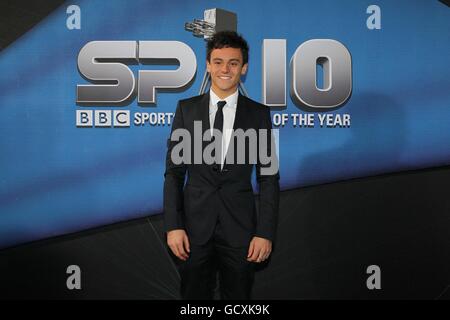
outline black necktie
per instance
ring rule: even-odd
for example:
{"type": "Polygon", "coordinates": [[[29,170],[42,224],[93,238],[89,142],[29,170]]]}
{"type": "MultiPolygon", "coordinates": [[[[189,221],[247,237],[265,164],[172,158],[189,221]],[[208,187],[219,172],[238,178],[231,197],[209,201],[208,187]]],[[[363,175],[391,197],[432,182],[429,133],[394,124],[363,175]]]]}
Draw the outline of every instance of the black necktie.
{"type": "MultiPolygon", "coordinates": [[[[223,107],[225,106],[226,102],[227,101],[219,101],[217,104],[218,108],[216,112],[213,128],[218,130],[223,134],[222,129],[223,131],[223,107]]],[[[215,156],[215,153],[213,153],[213,156],[215,156]]],[[[221,157],[222,159],[222,155],[220,155],[221,157]]],[[[218,162],[221,163],[221,161],[218,162]]]]}

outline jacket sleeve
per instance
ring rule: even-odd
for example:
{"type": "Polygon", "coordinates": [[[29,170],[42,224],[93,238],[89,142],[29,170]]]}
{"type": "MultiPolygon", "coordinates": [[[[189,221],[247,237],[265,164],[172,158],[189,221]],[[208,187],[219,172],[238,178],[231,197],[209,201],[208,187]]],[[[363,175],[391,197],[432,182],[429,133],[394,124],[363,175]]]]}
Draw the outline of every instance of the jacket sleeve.
{"type": "Polygon", "coordinates": [[[258,154],[256,168],[256,177],[259,188],[259,213],[257,221],[256,236],[268,239],[274,241],[277,226],[279,205],[279,167],[278,158],[276,154],[275,137],[272,131],[272,125],[270,113],[270,109],[266,106],[262,118],[260,129],[266,129],[267,135],[259,136],[258,154]],[[266,143],[260,143],[263,138],[266,143]],[[266,156],[261,157],[262,154],[266,156]]]}
{"type": "Polygon", "coordinates": [[[165,180],[164,183],[163,199],[164,215],[164,224],[166,232],[177,229],[184,229],[184,215],[183,192],[186,170],[186,164],[183,163],[179,164],[174,164],[171,157],[172,150],[179,141],[171,141],[172,133],[177,129],[184,128],[184,124],[182,110],[180,101],[177,106],[173,122],[170,136],[167,142],[166,167],[164,175],[165,180]]]}

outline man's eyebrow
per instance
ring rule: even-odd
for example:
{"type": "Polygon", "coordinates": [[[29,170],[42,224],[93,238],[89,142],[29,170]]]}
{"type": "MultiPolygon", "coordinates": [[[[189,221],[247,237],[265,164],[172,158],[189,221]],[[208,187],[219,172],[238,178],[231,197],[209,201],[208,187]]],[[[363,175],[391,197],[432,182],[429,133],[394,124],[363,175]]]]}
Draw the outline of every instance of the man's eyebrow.
{"type": "MultiPolygon", "coordinates": [[[[235,61],[240,62],[240,59],[236,58],[231,58],[233,59],[229,59],[229,61],[235,61]]],[[[214,58],[211,60],[216,61],[223,61],[223,59],[221,58],[214,58]]]]}

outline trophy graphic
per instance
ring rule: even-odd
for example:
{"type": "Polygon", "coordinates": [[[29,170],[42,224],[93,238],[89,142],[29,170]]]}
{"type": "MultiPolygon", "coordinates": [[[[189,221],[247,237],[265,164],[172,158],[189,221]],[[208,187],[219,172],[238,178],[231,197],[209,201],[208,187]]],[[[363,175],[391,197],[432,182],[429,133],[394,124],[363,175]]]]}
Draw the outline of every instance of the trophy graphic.
{"type": "MultiPolygon", "coordinates": [[[[204,19],[195,19],[191,22],[185,22],[185,30],[192,32],[195,37],[203,37],[206,42],[212,37],[215,32],[224,31],[237,31],[237,15],[232,12],[217,8],[212,9],[208,9],[204,11],[204,19]]],[[[210,83],[210,74],[205,70],[199,92],[199,94],[205,93],[209,83],[210,83]]],[[[238,87],[243,95],[248,96],[247,92],[241,80],[238,87]]]]}

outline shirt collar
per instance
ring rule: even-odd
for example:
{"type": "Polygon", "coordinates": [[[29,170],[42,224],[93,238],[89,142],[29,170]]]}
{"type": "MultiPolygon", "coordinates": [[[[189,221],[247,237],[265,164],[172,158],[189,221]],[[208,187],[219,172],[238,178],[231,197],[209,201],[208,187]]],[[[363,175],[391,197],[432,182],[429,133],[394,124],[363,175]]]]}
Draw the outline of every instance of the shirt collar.
{"type": "Polygon", "coordinates": [[[235,109],[236,109],[238,97],[238,88],[235,92],[224,99],[220,99],[214,92],[211,88],[210,90],[210,107],[209,112],[210,114],[216,111],[217,109],[217,103],[220,101],[224,100],[227,102],[226,103],[225,107],[229,107],[235,109]]]}

